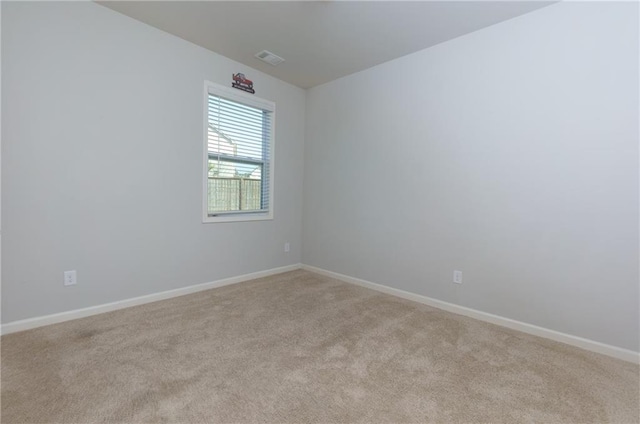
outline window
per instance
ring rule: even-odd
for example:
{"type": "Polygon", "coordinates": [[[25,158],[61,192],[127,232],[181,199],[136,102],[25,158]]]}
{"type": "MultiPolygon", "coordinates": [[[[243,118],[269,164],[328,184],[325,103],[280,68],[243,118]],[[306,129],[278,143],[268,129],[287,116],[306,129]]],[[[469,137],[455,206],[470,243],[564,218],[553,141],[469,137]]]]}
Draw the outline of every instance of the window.
{"type": "Polygon", "coordinates": [[[204,222],[223,222],[273,219],[273,125],[275,110],[275,104],[234,89],[211,83],[205,83],[205,149],[204,222]]]}

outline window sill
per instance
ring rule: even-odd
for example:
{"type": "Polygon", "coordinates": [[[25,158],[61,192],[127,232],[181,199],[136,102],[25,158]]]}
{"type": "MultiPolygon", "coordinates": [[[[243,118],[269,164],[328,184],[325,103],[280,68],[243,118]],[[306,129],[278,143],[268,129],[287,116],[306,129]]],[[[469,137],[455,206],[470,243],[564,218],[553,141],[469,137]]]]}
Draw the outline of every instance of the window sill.
{"type": "Polygon", "coordinates": [[[211,216],[205,216],[203,219],[203,224],[219,223],[228,222],[239,222],[256,221],[260,221],[273,220],[273,213],[255,213],[253,214],[227,214],[213,217],[211,216]]]}

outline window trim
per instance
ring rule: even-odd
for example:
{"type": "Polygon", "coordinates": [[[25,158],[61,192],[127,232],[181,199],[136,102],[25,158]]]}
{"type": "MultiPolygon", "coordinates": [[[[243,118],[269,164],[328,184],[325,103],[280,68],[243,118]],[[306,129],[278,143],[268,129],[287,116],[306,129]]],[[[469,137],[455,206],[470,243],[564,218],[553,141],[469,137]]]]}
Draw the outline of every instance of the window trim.
{"type": "Polygon", "coordinates": [[[203,124],[203,134],[201,142],[203,146],[202,213],[202,223],[233,222],[273,220],[274,212],[274,176],[275,144],[275,128],[276,114],[275,103],[238,90],[208,81],[204,81],[203,124]],[[208,163],[209,159],[208,144],[208,94],[219,96],[229,100],[265,110],[270,112],[271,116],[269,159],[264,163],[268,165],[268,176],[269,180],[268,189],[269,193],[268,198],[269,203],[267,212],[253,211],[224,212],[217,216],[209,216],[208,205],[208,163]]]}

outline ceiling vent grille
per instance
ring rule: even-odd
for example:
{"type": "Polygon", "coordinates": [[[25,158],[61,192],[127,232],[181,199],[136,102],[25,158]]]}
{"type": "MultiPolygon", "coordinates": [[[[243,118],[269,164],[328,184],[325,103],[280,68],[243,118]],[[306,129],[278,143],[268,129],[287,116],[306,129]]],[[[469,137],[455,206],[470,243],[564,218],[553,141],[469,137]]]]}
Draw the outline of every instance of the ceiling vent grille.
{"type": "Polygon", "coordinates": [[[285,60],[284,59],[266,50],[263,50],[255,55],[255,57],[271,65],[275,66],[283,62],[285,60]]]}

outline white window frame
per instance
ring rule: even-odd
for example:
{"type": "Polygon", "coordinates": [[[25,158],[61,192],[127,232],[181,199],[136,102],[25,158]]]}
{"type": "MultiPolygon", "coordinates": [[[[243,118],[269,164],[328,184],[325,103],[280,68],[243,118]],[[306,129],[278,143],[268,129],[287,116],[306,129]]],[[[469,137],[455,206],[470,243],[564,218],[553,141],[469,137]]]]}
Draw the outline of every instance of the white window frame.
{"type": "Polygon", "coordinates": [[[203,199],[203,223],[235,222],[250,221],[272,220],[274,215],[274,193],[275,125],[276,111],[274,102],[260,98],[233,88],[220,85],[206,80],[204,86],[203,121],[203,185],[202,189],[203,199]],[[271,115],[271,123],[268,168],[268,203],[268,208],[267,212],[242,211],[225,213],[215,216],[209,216],[208,203],[208,176],[209,172],[208,165],[209,158],[208,145],[208,98],[210,94],[253,107],[269,111],[271,115]]]}

